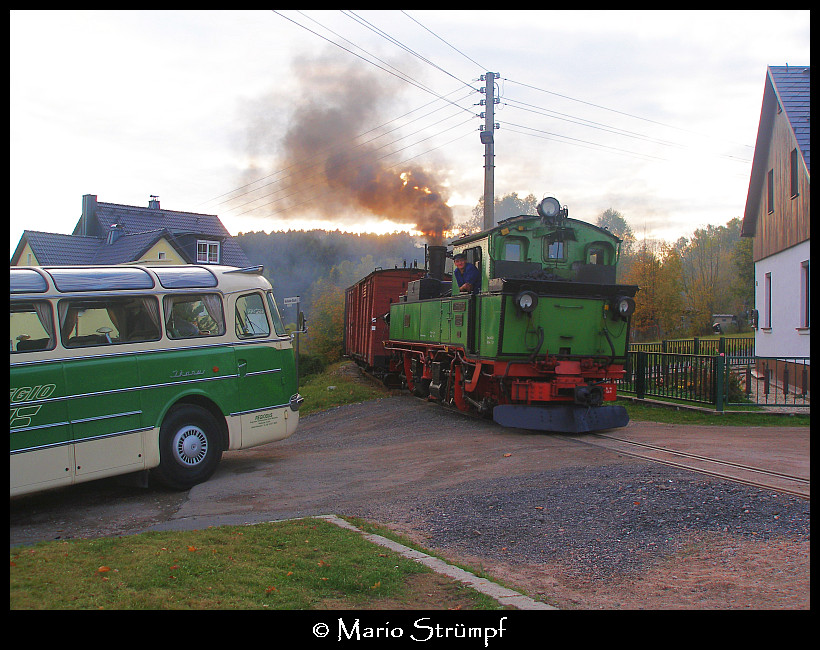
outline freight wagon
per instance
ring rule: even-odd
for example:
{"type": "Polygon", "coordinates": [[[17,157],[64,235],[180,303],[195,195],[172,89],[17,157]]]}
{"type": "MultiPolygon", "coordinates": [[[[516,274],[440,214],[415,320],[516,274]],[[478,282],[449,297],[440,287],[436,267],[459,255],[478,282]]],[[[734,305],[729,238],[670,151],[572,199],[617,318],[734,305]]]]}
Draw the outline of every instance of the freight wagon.
{"type": "Polygon", "coordinates": [[[391,304],[397,300],[401,294],[405,293],[410,283],[423,277],[426,273],[425,269],[413,268],[395,268],[393,269],[377,269],[346,290],[345,298],[344,331],[343,345],[345,355],[353,360],[363,368],[387,383],[395,383],[396,375],[388,376],[389,359],[390,355],[383,347],[388,334],[388,326],[385,317],[389,312],[391,304]]]}

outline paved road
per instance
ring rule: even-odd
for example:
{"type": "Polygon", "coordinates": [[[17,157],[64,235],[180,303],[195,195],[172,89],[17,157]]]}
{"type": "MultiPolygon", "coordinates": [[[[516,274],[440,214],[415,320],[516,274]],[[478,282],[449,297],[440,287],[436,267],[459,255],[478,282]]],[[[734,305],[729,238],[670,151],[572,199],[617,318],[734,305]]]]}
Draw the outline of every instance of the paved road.
{"type": "MultiPolygon", "coordinates": [[[[414,506],[426,498],[463,485],[497,484],[497,480],[568,468],[649,463],[564,438],[501,428],[491,422],[474,420],[404,395],[335,409],[304,418],[297,433],[288,440],[245,451],[226,453],[216,475],[208,482],[182,493],[122,486],[112,479],[10,500],[10,545],[46,540],[119,535],[152,530],[192,529],[215,525],[249,523],[304,516],[336,513],[364,516],[408,532],[421,523],[413,517],[414,506]]],[[[705,453],[723,453],[729,458],[751,459],[808,472],[809,438],[808,428],[775,428],[699,427],[633,422],[618,435],[705,453]]]]}

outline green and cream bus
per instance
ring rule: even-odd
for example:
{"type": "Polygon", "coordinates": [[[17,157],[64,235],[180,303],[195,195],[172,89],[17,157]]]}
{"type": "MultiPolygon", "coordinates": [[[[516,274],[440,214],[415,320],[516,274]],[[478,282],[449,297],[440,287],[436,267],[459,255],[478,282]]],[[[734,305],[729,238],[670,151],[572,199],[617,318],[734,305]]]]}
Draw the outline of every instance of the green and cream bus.
{"type": "Polygon", "coordinates": [[[211,477],[224,451],[247,448],[287,438],[297,429],[300,405],[293,348],[280,318],[269,282],[261,275],[261,267],[116,265],[106,266],[10,267],[10,496],[19,495],[115,475],[146,472],[168,487],[185,490],[211,477]]]}

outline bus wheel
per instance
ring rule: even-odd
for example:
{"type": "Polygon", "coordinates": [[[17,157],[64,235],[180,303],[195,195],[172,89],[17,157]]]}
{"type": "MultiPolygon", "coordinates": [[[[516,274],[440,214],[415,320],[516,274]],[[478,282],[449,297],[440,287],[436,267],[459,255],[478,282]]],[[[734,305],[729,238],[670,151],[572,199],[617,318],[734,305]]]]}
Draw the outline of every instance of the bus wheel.
{"type": "Polygon", "coordinates": [[[160,465],[153,471],[158,481],[164,485],[174,489],[185,490],[208,479],[214,473],[222,455],[218,425],[213,416],[205,409],[192,405],[182,405],[172,409],[165,418],[160,430],[160,465]]]}

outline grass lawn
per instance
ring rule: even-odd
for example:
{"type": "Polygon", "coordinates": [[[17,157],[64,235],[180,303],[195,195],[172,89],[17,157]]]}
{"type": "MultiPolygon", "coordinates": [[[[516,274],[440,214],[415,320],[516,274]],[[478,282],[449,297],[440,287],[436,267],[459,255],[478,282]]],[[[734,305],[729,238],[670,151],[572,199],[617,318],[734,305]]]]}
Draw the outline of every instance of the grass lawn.
{"type": "Polygon", "coordinates": [[[10,610],[94,609],[143,610],[271,609],[275,610],[446,609],[502,609],[498,602],[456,581],[435,574],[431,569],[368,541],[359,534],[316,518],[245,526],[226,526],[183,532],[152,532],[122,537],[43,542],[32,546],[13,547],[10,552],[10,610]]]}

